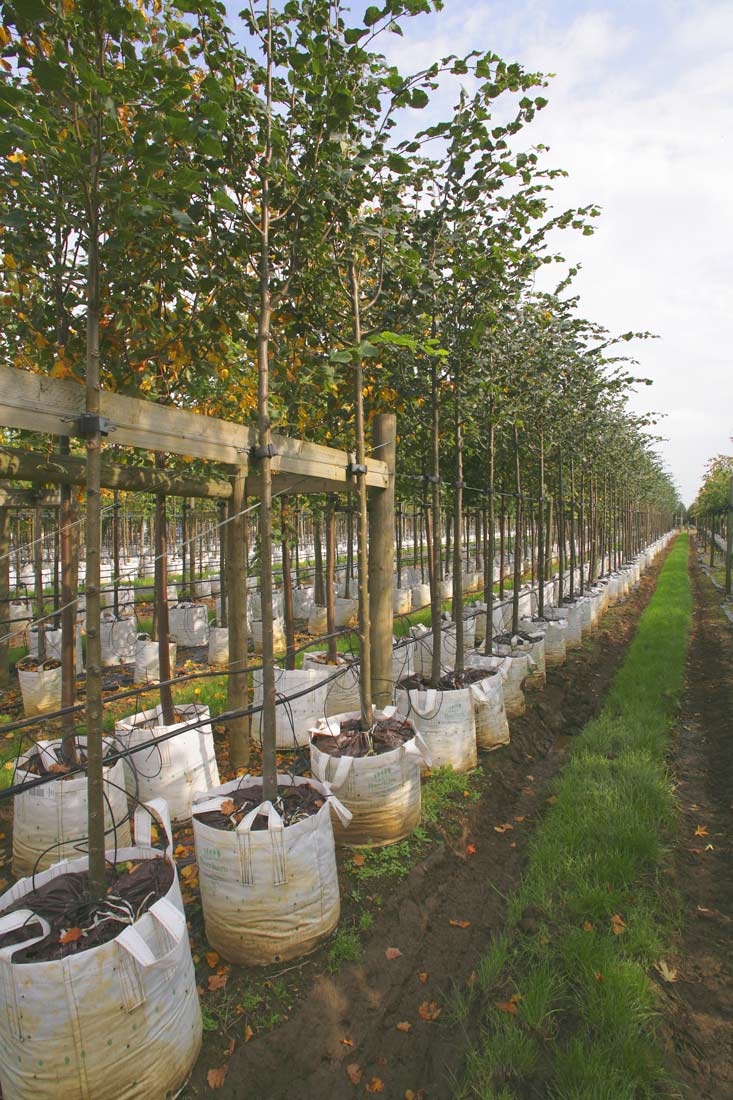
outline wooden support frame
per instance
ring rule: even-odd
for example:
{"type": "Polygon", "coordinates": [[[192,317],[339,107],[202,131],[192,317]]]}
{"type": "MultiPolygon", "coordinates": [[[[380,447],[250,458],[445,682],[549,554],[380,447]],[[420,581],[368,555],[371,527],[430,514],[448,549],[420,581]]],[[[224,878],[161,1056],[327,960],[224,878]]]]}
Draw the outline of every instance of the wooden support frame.
{"type": "MultiPolygon", "coordinates": [[[[110,425],[109,442],[147,450],[193,457],[244,468],[247,472],[246,495],[258,496],[258,476],[247,470],[250,453],[257,444],[257,429],[188,411],[102,390],[100,412],[110,425]]],[[[62,436],[73,435],[73,423],[85,412],[85,388],[76,382],[34,373],[0,364],[0,426],[62,436]]],[[[349,457],[345,452],[273,433],[273,443],[277,453],[272,460],[273,488],[274,492],[351,492],[352,486],[348,471],[349,457]]],[[[366,481],[368,488],[383,489],[388,486],[389,475],[384,461],[373,459],[369,463],[366,481]]]]}

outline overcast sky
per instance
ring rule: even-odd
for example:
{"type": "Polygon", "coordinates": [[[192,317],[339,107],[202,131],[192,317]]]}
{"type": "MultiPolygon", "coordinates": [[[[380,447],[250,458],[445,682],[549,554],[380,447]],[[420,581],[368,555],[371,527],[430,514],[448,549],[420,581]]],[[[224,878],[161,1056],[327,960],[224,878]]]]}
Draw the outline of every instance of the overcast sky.
{"type": "MultiPolygon", "coordinates": [[[[546,93],[549,103],[531,126],[531,141],[551,146],[548,163],[568,171],[569,179],[555,182],[556,208],[597,203],[603,208],[593,237],[567,236],[562,247],[568,258],[583,265],[574,287],[581,298],[580,313],[615,332],[649,330],[661,339],[622,346],[639,360],[638,372],[654,380],[633,399],[636,410],[664,413],[655,431],[666,437],[659,450],[685,501],[691,503],[699,489],[706,460],[718,453],[733,453],[733,169],[733,0],[489,0],[445,0],[444,12],[404,21],[404,37],[382,36],[381,47],[405,74],[419,69],[442,56],[488,49],[529,69],[555,74],[546,93]]],[[[444,116],[451,104],[451,95],[438,113],[444,116]]],[[[365,6],[354,0],[354,13],[365,6]]]]}

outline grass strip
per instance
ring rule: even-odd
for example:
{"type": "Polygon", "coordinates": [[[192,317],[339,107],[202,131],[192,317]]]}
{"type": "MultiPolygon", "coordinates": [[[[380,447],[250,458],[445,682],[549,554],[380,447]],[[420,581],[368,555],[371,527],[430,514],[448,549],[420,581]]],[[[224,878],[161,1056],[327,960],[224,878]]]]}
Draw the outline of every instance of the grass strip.
{"type": "Polygon", "coordinates": [[[665,854],[675,819],[673,788],[666,764],[669,733],[677,712],[683,683],[692,607],[686,535],[680,535],[673,545],[623,665],[615,678],[601,714],[584,728],[555,787],[550,809],[532,841],[527,873],[519,892],[509,899],[507,926],[483,957],[462,1010],[482,1022],[482,1038],[469,1053],[463,1079],[456,1087],[456,1100],[513,1100],[530,1095],[555,1100],[630,1100],[675,1095],[655,1039],[656,988],[647,971],[663,958],[677,921],[678,907],[665,873],[665,854]]]}

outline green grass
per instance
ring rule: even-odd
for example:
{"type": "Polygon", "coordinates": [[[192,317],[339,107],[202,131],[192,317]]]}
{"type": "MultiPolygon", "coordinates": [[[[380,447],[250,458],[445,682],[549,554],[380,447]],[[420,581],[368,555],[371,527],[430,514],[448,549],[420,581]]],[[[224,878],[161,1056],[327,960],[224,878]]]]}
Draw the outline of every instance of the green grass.
{"type": "Polygon", "coordinates": [[[556,800],[531,844],[529,868],[519,891],[508,901],[507,934],[495,941],[476,969],[473,1010],[481,1015],[485,1034],[470,1055],[457,1096],[463,1100],[514,1097],[514,1082],[551,1100],[637,1100],[674,1095],[655,1036],[657,989],[647,974],[654,962],[664,957],[678,921],[677,901],[666,878],[665,859],[675,826],[675,801],[666,763],[669,733],[677,714],[683,682],[692,605],[687,567],[688,539],[681,535],[673,546],[624,663],[615,678],[600,716],[585,727],[555,788],[556,800]],[[517,922],[529,910],[538,931],[523,935],[517,922]],[[516,997],[516,1014],[497,1012],[495,1005],[516,997]],[[508,1063],[507,1046],[515,1059],[508,1063]]]}

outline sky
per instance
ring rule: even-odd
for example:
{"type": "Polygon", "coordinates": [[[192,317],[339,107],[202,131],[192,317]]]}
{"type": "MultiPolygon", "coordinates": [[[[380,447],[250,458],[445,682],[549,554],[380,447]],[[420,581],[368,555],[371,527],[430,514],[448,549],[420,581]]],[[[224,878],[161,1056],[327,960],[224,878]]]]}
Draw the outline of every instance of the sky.
{"type": "MultiPolygon", "coordinates": [[[[442,56],[487,49],[530,70],[554,74],[545,93],[550,104],[536,116],[529,132],[532,142],[551,147],[545,162],[568,171],[568,178],[554,182],[555,210],[596,202],[603,210],[592,237],[563,235],[562,253],[582,266],[572,288],[580,297],[579,314],[615,332],[650,331],[659,338],[621,346],[639,361],[634,373],[653,379],[630,399],[633,410],[661,414],[654,431],[664,438],[657,448],[685,503],[691,505],[701,485],[706,462],[718,453],[733,454],[733,176],[733,2],[729,0],[500,0],[445,0],[443,12],[404,21],[404,36],[383,35],[379,47],[404,74],[419,70],[442,56]]],[[[447,91],[444,103],[436,102],[435,111],[444,118],[455,96],[447,91]]],[[[557,271],[545,288],[553,289],[557,271]]]]}

